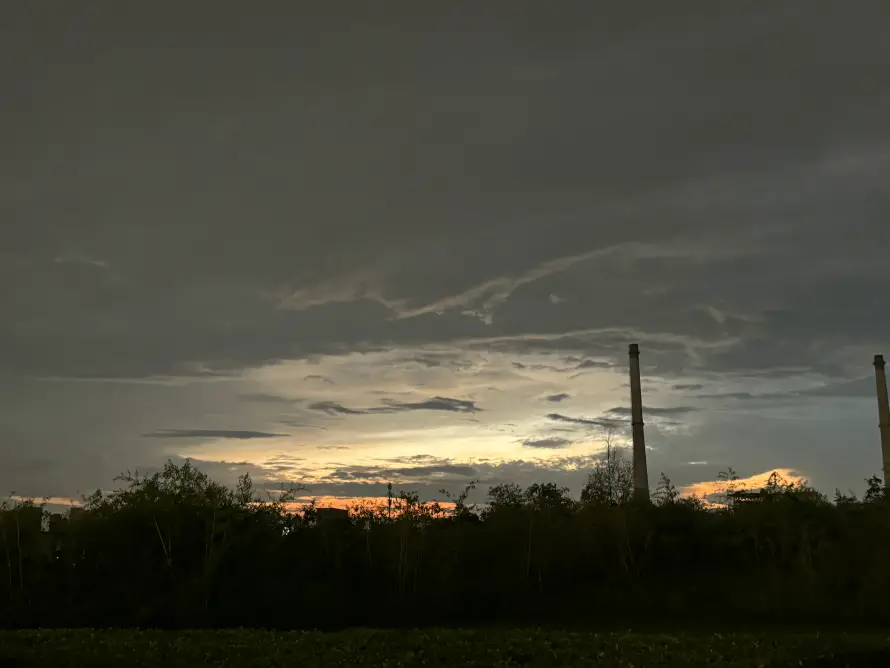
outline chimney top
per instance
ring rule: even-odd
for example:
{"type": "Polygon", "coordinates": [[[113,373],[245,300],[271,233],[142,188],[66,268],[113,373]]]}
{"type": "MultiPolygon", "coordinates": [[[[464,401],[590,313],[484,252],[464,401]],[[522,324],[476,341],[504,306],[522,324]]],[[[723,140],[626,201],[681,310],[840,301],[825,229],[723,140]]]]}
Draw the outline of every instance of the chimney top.
{"type": "Polygon", "coordinates": [[[879,354],[874,356],[874,366],[876,367],[883,368],[885,365],[884,359],[883,355],[879,354]]]}
{"type": "Polygon", "coordinates": [[[638,344],[634,343],[633,343],[629,345],[629,355],[632,356],[638,356],[639,354],[639,348],[638,344]]]}

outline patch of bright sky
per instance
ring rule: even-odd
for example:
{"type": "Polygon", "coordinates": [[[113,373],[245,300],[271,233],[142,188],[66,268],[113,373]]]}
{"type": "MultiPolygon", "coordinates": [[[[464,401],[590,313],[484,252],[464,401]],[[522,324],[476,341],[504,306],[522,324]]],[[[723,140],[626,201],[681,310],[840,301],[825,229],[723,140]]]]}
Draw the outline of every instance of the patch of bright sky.
{"type": "Polygon", "coordinates": [[[253,426],[273,433],[287,432],[289,437],[243,442],[215,441],[184,448],[180,443],[176,454],[204,459],[258,462],[282,453],[301,456],[308,468],[321,469],[333,461],[347,460],[352,464],[367,464],[380,459],[425,454],[465,461],[480,457],[502,460],[547,456],[545,450],[524,447],[523,439],[561,435],[579,442],[553,453],[558,455],[587,454],[599,448],[596,436],[584,432],[568,434],[555,431],[562,426],[546,419],[547,414],[556,411],[591,417],[627,401],[624,375],[611,369],[589,369],[579,373],[572,370],[573,363],[554,355],[513,355],[497,352],[478,352],[439,347],[321,357],[310,360],[289,361],[248,371],[239,381],[252,392],[303,399],[298,404],[264,407],[267,423],[253,426]],[[383,400],[388,397],[400,402],[420,402],[436,396],[476,402],[480,410],[474,413],[421,410],[363,415],[330,415],[306,408],[313,402],[330,401],[355,410],[384,405],[383,400]],[[565,392],[572,396],[559,404],[547,401],[545,396],[565,392]],[[284,416],[295,424],[318,425],[325,429],[299,428],[281,423],[284,416]],[[430,366],[410,360],[420,358],[437,360],[443,366],[430,366]],[[349,450],[321,450],[314,446],[341,446],[349,450]],[[518,370],[512,362],[519,360],[527,367],[518,370]],[[318,375],[333,382],[319,381],[318,375]]]}

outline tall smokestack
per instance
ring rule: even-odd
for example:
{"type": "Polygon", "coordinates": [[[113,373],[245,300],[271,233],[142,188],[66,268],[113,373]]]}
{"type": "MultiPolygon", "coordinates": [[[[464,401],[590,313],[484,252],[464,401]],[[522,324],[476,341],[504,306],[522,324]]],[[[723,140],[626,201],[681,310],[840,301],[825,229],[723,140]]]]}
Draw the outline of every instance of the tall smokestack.
{"type": "Polygon", "coordinates": [[[645,444],[639,358],[639,344],[629,344],[630,369],[631,405],[632,432],[633,436],[633,459],[634,499],[643,502],[649,502],[649,487],[645,444]]]}
{"type": "Polygon", "coordinates": [[[888,401],[888,393],[885,372],[885,364],[883,355],[875,355],[874,362],[876,376],[877,394],[879,414],[879,424],[882,452],[884,482],[885,488],[890,484],[888,477],[890,473],[890,401],[888,401]]]}

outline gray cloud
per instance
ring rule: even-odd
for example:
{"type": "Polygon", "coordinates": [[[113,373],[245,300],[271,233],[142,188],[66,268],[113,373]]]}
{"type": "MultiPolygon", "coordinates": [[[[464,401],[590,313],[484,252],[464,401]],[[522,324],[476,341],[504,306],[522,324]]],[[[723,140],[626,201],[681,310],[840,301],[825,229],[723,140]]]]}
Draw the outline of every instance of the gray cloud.
{"type": "Polygon", "coordinates": [[[445,397],[433,397],[427,400],[418,402],[402,402],[388,401],[385,406],[357,409],[347,408],[338,403],[331,401],[314,402],[307,407],[312,410],[321,411],[333,415],[363,415],[385,413],[393,413],[424,410],[454,412],[473,413],[483,410],[475,405],[476,402],[445,397]]]}
{"type": "Polygon", "coordinates": [[[380,412],[373,409],[368,410],[360,409],[351,409],[343,406],[337,402],[329,401],[322,401],[309,404],[308,409],[323,412],[333,415],[363,415],[372,412],[380,412]]]}
{"type": "Polygon", "coordinates": [[[843,379],[839,381],[830,382],[821,387],[801,390],[794,393],[800,396],[811,397],[851,397],[876,398],[876,382],[873,376],[854,379],[843,379]]]}
{"type": "Polygon", "coordinates": [[[761,401],[772,401],[799,402],[803,399],[814,397],[837,398],[871,398],[876,396],[875,377],[868,376],[854,379],[826,379],[824,383],[817,386],[801,389],[791,388],[779,391],[748,391],[720,392],[696,395],[700,399],[716,400],[725,399],[761,401]]]}
{"type": "Polygon", "coordinates": [[[450,464],[452,460],[428,454],[414,454],[416,455],[403,456],[385,459],[385,461],[392,463],[413,464],[422,463],[427,465],[440,464],[450,464]]]}
{"type": "Polygon", "coordinates": [[[326,481],[379,480],[386,480],[393,477],[414,479],[415,478],[425,478],[442,474],[464,477],[471,477],[476,475],[477,471],[473,466],[457,464],[434,464],[436,465],[399,467],[391,468],[383,467],[357,466],[340,468],[333,471],[327,475],[326,481]]]}
{"type": "Polygon", "coordinates": [[[549,364],[535,363],[524,363],[513,360],[512,365],[515,369],[520,370],[542,371],[563,372],[570,370],[568,369],[549,364]]]}
{"type": "Polygon", "coordinates": [[[278,423],[286,425],[295,428],[315,429],[323,431],[327,431],[327,427],[319,425],[311,424],[294,420],[288,419],[283,420],[279,420],[278,423]]]}
{"type": "MultiPolygon", "coordinates": [[[[643,411],[644,415],[659,416],[675,416],[684,415],[695,412],[700,409],[687,406],[665,407],[660,407],[644,406],[643,411]]],[[[607,414],[615,416],[630,417],[631,413],[631,408],[624,405],[608,409],[607,414]]]]}
{"type": "Polygon", "coordinates": [[[143,437],[148,438],[179,439],[179,438],[232,439],[243,440],[267,438],[275,438],[287,436],[286,434],[244,430],[187,429],[164,429],[143,434],[143,437]]]}
{"type": "Polygon", "coordinates": [[[555,437],[548,437],[550,438],[534,439],[526,439],[522,441],[522,446],[530,448],[555,449],[563,448],[574,443],[570,439],[555,437]]]}
{"type": "Polygon", "coordinates": [[[571,397],[571,395],[567,393],[557,393],[559,394],[548,395],[546,398],[547,401],[557,403],[562,401],[571,397]]]}
{"type": "MultiPolygon", "coordinates": [[[[517,361],[512,362],[513,367],[519,370],[546,371],[565,373],[581,370],[592,369],[609,369],[615,367],[612,363],[580,358],[573,356],[567,356],[562,358],[570,366],[559,366],[554,364],[532,363],[525,363],[517,361]]],[[[577,377],[578,373],[572,376],[572,378],[577,377]]]]}
{"type": "Polygon", "coordinates": [[[606,368],[611,368],[613,365],[607,362],[596,361],[587,359],[580,362],[575,368],[580,369],[584,369],[597,368],[601,369],[606,368]]]}
{"type": "Polygon", "coordinates": [[[672,385],[672,389],[684,391],[687,390],[691,391],[703,389],[704,385],[697,383],[681,383],[672,385]]]}
{"type": "Polygon", "coordinates": [[[240,398],[246,401],[258,403],[288,405],[292,405],[303,400],[299,398],[294,398],[268,393],[257,392],[255,393],[244,393],[240,395],[240,398]]]}
{"type": "Polygon", "coordinates": [[[392,403],[387,407],[392,409],[409,411],[414,410],[430,410],[455,412],[474,413],[483,410],[476,406],[474,401],[462,400],[444,397],[434,397],[423,402],[392,403]]]}
{"type": "Polygon", "coordinates": [[[304,380],[315,380],[329,384],[334,384],[333,381],[321,375],[317,374],[310,374],[306,376],[305,375],[304,380]]]}
{"type": "Polygon", "coordinates": [[[723,400],[727,399],[738,400],[769,400],[793,398],[798,393],[793,391],[775,392],[764,392],[758,393],[746,391],[739,391],[735,392],[726,392],[695,395],[700,399],[712,399],[723,400]]]}
{"type": "Polygon", "coordinates": [[[285,473],[290,473],[294,471],[300,471],[304,465],[305,458],[282,454],[268,459],[264,461],[262,467],[266,470],[274,474],[285,473]]]}
{"type": "Polygon", "coordinates": [[[582,425],[599,427],[608,429],[621,426],[622,421],[616,419],[606,418],[575,418],[556,413],[550,413],[546,417],[553,421],[582,425]]]}

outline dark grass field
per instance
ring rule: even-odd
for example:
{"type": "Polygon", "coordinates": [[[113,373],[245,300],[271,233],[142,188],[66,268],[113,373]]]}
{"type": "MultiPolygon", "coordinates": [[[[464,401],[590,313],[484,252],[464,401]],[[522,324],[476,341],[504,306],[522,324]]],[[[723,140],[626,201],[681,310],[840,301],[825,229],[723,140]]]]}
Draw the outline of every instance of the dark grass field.
{"type": "Polygon", "coordinates": [[[468,666],[619,666],[640,668],[650,666],[680,667],[685,666],[890,666],[890,633],[789,632],[664,634],[623,632],[604,633],[527,629],[443,630],[389,630],[356,629],[334,633],[249,630],[195,631],[81,630],[0,631],[0,666],[141,667],[215,666],[248,667],[425,666],[430,668],[468,666]]]}

